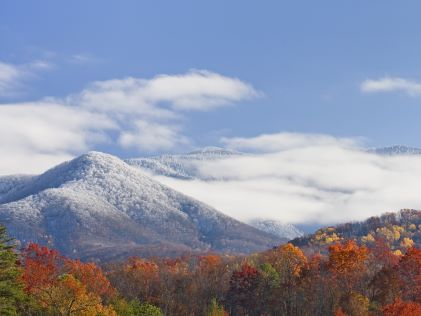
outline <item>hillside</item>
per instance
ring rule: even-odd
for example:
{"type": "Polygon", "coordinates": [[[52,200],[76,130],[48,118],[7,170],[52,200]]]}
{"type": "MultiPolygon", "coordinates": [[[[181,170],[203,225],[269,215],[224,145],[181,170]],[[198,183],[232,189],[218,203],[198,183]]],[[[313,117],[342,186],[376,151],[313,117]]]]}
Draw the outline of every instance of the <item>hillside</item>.
{"type": "Polygon", "coordinates": [[[421,211],[409,209],[404,209],[396,213],[386,213],[378,217],[372,217],[364,221],[348,223],[322,228],[311,234],[297,238],[291,241],[294,245],[314,251],[324,251],[328,245],[341,241],[350,239],[354,240],[361,245],[372,246],[376,239],[381,239],[387,242],[393,251],[404,253],[408,247],[413,246],[421,248],[421,211]]]}
{"type": "Polygon", "coordinates": [[[0,222],[6,226],[10,234],[22,243],[32,241],[58,249],[66,255],[83,258],[96,257],[107,260],[136,254],[144,256],[159,255],[176,255],[185,252],[203,252],[212,251],[228,253],[247,253],[262,250],[285,241],[275,236],[258,230],[231,218],[202,203],[173,190],[153,180],[140,170],[132,167],[114,156],[96,152],[91,152],[57,166],[38,176],[28,177],[21,176],[0,178],[0,222]]]}

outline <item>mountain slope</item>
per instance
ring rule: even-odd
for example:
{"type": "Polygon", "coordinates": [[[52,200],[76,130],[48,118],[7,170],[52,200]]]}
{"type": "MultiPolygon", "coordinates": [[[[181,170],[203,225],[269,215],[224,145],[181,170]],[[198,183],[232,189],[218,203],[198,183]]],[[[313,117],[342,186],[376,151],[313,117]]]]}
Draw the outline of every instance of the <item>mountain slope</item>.
{"type": "Polygon", "coordinates": [[[49,170],[40,176],[3,179],[0,183],[8,183],[0,194],[0,222],[5,224],[11,236],[15,237],[23,243],[34,241],[57,248],[65,254],[84,258],[98,256],[107,259],[135,254],[146,255],[167,255],[178,254],[185,251],[211,251],[244,253],[262,250],[283,241],[279,238],[265,233],[231,218],[202,203],[175,191],[151,179],[141,171],[128,165],[116,157],[96,152],[91,152],[49,170]]]}
{"type": "Polygon", "coordinates": [[[254,219],[250,221],[249,220],[248,224],[258,229],[277,236],[281,238],[286,238],[289,240],[300,237],[301,237],[305,234],[292,224],[284,223],[276,220],[266,219],[254,219]]]}

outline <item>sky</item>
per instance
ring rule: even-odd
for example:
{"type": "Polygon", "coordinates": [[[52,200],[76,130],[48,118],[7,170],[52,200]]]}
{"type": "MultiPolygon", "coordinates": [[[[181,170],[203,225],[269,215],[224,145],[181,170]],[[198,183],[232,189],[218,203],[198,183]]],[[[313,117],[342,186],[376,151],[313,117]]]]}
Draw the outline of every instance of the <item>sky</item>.
{"type": "MultiPolygon", "coordinates": [[[[98,1],[18,1],[4,0],[0,5],[0,174],[25,173],[38,173],[60,162],[90,150],[99,150],[125,158],[160,154],[185,152],[205,146],[244,147],[263,155],[278,153],[292,144],[302,150],[316,144],[320,154],[327,138],[333,140],[332,156],[352,144],[352,150],[396,144],[421,147],[421,40],[420,1],[263,1],[185,1],[98,1]]],[[[399,181],[405,182],[398,163],[387,166],[399,174],[399,181]]],[[[343,163],[339,156],[317,165],[343,163]]],[[[386,205],[379,205],[376,211],[397,206],[396,200],[386,205]]],[[[377,181],[382,178],[373,177],[358,181],[377,181]]],[[[407,204],[421,207],[418,200],[407,204]]],[[[373,158],[365,156],[371,163],[373,158]]]]}

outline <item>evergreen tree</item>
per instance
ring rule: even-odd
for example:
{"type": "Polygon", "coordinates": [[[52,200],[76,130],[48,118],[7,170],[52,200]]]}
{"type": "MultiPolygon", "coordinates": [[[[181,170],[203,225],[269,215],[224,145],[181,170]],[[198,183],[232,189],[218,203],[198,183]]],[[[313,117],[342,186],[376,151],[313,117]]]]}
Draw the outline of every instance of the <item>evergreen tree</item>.
{"type": "Polygon", "coordinates": [[[20,301],[24,298],[23,285],[20,280],[22,271],[18,265],[18,259],[17,255],[14,251],[15,246],[10,238],[7,237],[5,227],[0,225],[0,315],[18,315],[17,307],[20,301]]]}

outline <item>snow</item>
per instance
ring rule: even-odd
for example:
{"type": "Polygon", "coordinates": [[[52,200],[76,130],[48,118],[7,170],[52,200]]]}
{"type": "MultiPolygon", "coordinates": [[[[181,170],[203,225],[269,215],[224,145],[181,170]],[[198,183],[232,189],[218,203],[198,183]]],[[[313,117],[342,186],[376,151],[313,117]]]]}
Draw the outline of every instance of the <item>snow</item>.
{"type": "Polygon", "coordinates": [[[240,152],[227,150],[219,147],[205,147],[205,148],[193,151],[187,154],[173,155],[164,155],[152,157],[138,158],[124,160],[129,164],[150,172],[154,174],[159,175],[182,179],[195,179],[197,178],[204,179],[199,173],[199,164],[204,161],[227,158],[244,154],[240,152]]]}
{"type": "Polygon", "coordinates": [[[0,178],[0,222],[4,222],[13,236],[23,241],[33,240],[43,243],[52,243],[66,253],[71,254],[82,250],[87,244],[94,245],[118,244],[125,245],[129,242],[140,243],[159,242],[163,240],[201,250],[211,249],[213,244],[218,244],[217,239],[234,239],[227,247],[232,250],[249,248],[254,251],[268,246],[276,239],[239,222],[200,202],[178,192],[150,178],[146,172],[136,167],[131,166],[118,158],[107,154],[96,152],[90,152],[73,160],[61,164],[38,176],[13,176],[0,178]]]}
{"type": "Polygon", "coordinates": [[[282,238],[287,238],[289,241],[295,238],[300,237],[305,234],[293,225],[270,219],[258,219],[260,218],[249,221],[248,224],[256,228],[269,233],[273,234],[282,238]]]}

